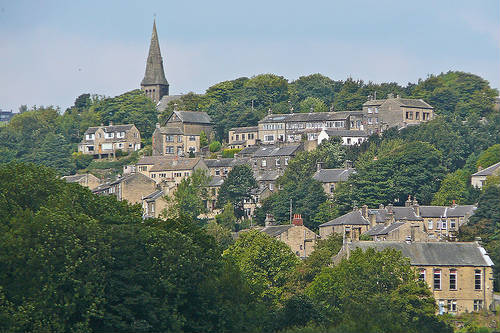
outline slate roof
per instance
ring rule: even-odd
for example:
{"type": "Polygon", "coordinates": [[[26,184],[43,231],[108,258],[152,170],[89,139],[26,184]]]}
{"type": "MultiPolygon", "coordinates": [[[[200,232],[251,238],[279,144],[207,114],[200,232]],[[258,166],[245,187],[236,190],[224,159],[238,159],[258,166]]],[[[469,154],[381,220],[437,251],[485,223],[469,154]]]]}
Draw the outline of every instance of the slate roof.
{"type": "Polygon", "coordinates": [[[256,181],[274,181],[278,179],[281,173],[276,170],[271,170],[269,171],[264,172],[256,177],[256,181]]]}
{"type": "Polygon", "coordinates": [[[158,111],[163,111],[167,108],[168,104],[170,101],[174,101],[179,99],[184,95],[164,95],[157,104],[157,106],[156,106],[158,111]]]}
{"type": "Polygon", "coordinates": [[[286,225],[268,226],[266,227],[261,230],[260,231],[272,237],[275,237],[285,232],[294,227],[294,225],[290,225],[286,225]]]}
{"type": "Polygon", "coordinates": [[[254,154],[258,149],[259,151],[260,146],[250,146],[241,150],[238,154],[238,155],[243,156],[250,156],[254,154]]]}
{"type": "Polygon", "coordinates": [[[231,145],[241,145],[246,143],[246,140],[236,140],[238,141],[233,141],[233,142],[229,144],[231,145]]]}
{"type": "Polygon", "coordinates": [[[484,169],[473,174],[472,176],[489,176],[493,174],[496,170],[500,168],[500,162],[497,163],[492,165],[491,166],[484,169]]]}
{"type": "Polygon", "coordinates": [[[82,179],[86,177],[86,174],[74,174],[76,175],[72,175],[60,177],[63,179],[67,182],[78,182],[82,179]]]}
{"type": "Polygon", "coordinates": [[[223,178],[219,176],[213,176],[210,180],[208,184],[209,187],[221,187],[224,182],[224,178],[223,178]]]}
{"type": "Polygon", "coordinates": [[[155,164],[161,161],[169,158],[169,157],[157,155],[158,156],[144,156],[140,158],[136,164],[137,165],[150,165],[155,164]]]}
{"type": "Polygon", "coordinates": [[[424,219],[420,216],[417,216],[414,209],[411,207],[394,207],[392,208],[395,220],[400,220],[404,219],[412,221],[421,221],[424,219]]]}
{"type": "Polygon", "coordinates": [[[331,137],[333,136],[344,137],[368,137],[369,135],[367,131],[361,130],[348,130],[332,129],[328,129],[324,131],[331,137]]]}
{"type": "Polygon", "coordinates": [[[184,124],[185,123],[189,123],[206,124],[212,124],[211,118],[210,117],[206,112],[192,111],[174,111],[174,114],[178,116],[184,124]]]}
{"type": "Polygon", "coordinates": [[[240,127],[232,128],[228,131],[234,131],[235,135],[236,133],[240,133],[257,132],[258,130],[258,126],[250,126],[248,127],[240,127]]]}
{"type": "Polygon", "coordinates": [[[121,125],[101,126],[96,126],[90,127],[86,130],[84,134],[94,134],[100,128],[102,128],[104,132],[110,133],[111,132],[118,132],[127,131],[134,127],[134,124],[125,124],[121,125]]]}
{"type": "Polygon", "coordinates": [[[415,107],[420,108],[432,109],[433,107],[421,99],[396,98],[389,98],[391,99],[386,99],[370,100],[364,103],[363,106],[380,106],[386,102],[389,101],[393,101],[401,106],[415,107]]]}
{"type": "Polygon", "coordinates": [[[330,183],[347,181],[350,175],[357,172],[352,168],[347,169],[320,169],[313,175],[313,179],[323,183],[330,183]]]}
{"type": "Polygon", "coordinates": [[[314,112],[310,113],[304,113],[282,114],[274,114],[268,115],[258,122],[261,123],[265,123],[288,122],[298,122],[319,121],[342,120],[349,118],[349,113],[340,112],[314,112]]]}
{"type": "Polygon", "coordinates": [[[246,159],[228,158],[220,158],[218,159],[205,159],[204,161],[208,168],[230,167],[235,167],[233,166],[239,165],[246,164],[246,159]]]}
{"type": "Polygon", "coordinates": [[[163,196],[164,196],[164,194],[163,190],[157,190],[153,192],[144,197],[143,196],[143,200],[149,201],[153,201],[163,196]]]}
{"type": "Polygon", "coordinates": [[[368,220],[362,216],[361,212],[358,210],[356,210],[341,216],[335,219],[325,223],[322,224],[318,227],[322,227],[338,225],[368,225],[370,224],[368,220]]]}
{"type": "Polygon", "coordinates": [[[161,160],[159,162],[154,164],[150,171],[151,172],[166,171],[189,170],[193,169],[196,165],[200,162],[201,158],[184,158],[181,157],[177,158],[169,158],[161,160]]]}
{"type": "Polygon", "coordinates": [[[261,146],[253,153],[253,157],[262,157],[285,156],[295,156],[298,151],[300,147],[301,149],[301,144],[291,144],[287,145],[281,146],[278,145],[265,145],[261,146]]]}
{"type": "Polygon", "coordinates": [[[420,206],[420,216],[428,218],[433,217],[463,217],[467,214],[472,215],[476,208],[474,205],[458,205],[454,207],[438,206],[420,206]]]}
{"type": "Polygon", "coordinates": [[[159,132],[160,130],[160,133],[168,135],[182,135],[184,134],[181,128],[175,127],[160,127],[159,132]]]}
{"type": "Polygon", "coordinates": [[[373,248],[377,251],[381,251],[387,248],[392,248],[402,252],[403,256],[409,258],[412,265],[419,266],[469,266],[484,267],[493,266],[493,263],[482,247],[473,242],[466,243],[460,242],[413,242],[409,243],[403,242],[392,242],[386,241],[382,242],[368,241],[363,241],[359,242],[346,243],[351,251],[359,248],[364,251],[369,248],[373,248]]]}
{"type": "Polygon", "coordinates": [[[397,229],[401,226],[405,224],[405,222],[396,222],[387,226],[383,224],[380,224],[376,225],[365,233],[367,235],[371,236],[386,235],[391,232],[397,229]]]}

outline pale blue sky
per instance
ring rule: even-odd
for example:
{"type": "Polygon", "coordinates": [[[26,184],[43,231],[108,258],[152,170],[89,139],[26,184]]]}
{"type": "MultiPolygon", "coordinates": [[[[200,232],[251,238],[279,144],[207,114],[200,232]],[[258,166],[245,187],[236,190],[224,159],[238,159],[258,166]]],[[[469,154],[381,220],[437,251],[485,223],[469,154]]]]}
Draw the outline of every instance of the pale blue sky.
{"type": "Polygon", "coordinates": [[[265,73],[283,75],[291,81],[300,76],[318,72],[337,80],[349,77],[377,82],[395,81],[402,84],[451,70],[460,70],[477,74],[489,80],[493,87],[498,88],[500,83],[500,0],[464,1],[355,1],[271,1],[216,1],[96,1],[0,0],[0,108],[17,110],[20,105],[57,105],[64,109],[72,104],[77,95],[86,92],[113,96],[138,87],[143,76],[154,14],[156,14],[161,49],[172,94],[205,91],[210,85],[225,80],[265,73]]]}

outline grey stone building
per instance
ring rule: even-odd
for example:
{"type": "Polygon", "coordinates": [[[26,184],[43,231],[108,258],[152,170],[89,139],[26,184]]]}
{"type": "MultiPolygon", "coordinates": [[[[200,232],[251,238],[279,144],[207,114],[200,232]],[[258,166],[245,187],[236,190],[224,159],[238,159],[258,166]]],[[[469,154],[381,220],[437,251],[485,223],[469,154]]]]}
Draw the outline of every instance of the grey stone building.
{"type": "Polygon", "coordinates": [[[169,84],[165,76],[162,57],[161,55],[156,27],[156,23],[154,21],[149,51],[147,59],[145,74],[143,79],[141,82],[141,90],[145,91],[146,95],[150,97],[156,104],[161,100],[163,96],[169,96],[169,84]]]}
{"type": "Polygon", "coordinates": [[[78,146],[78,151],[85,154],[101,157],[110,157],[115,156],[116,151],[130,152],[138,150],[141,148],[141,138],[140,133],[134,124],[114,125],[110,122],[109,126],[102,126],[90,127],[85,131],[83,139],[78,146]]]}

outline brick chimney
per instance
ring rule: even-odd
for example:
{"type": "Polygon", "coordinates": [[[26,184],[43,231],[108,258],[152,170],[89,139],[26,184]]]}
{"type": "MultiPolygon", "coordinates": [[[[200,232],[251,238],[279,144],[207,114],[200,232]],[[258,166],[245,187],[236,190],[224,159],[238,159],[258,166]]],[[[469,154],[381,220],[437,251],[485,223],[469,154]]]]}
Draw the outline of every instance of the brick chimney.
{"type": "Polygon", "coordinates": [[[457,206],[455,198],[454,200],[453,198],[451,207],[453,207],[453,208],[457,206]]]}
{"type": "Polygon", "coordinates": [[[292,224],[296,226],[302,226],[303,224],[303,220],[301,216],[301,214],[294,214],[292,221],[292,224]]]}
{"type": "Polygon", "coordinates": [[[362,206],[361,212],[363,217],[367,219],[368,219],[368,207],[366,204],[362,206]]]}

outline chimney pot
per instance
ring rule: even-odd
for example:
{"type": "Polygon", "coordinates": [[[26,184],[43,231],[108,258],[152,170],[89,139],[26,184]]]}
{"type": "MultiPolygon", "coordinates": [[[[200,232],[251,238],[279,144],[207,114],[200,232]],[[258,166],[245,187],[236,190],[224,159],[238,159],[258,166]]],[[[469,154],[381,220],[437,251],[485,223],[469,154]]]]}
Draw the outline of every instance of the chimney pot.
{"type": "Polygon", "coordinates": [[[303,224],[303,220],[301,216],[301,214],[294,214],[293,221],[292,219],[292,224],[296,226],[302,226],[303,224]]]}

